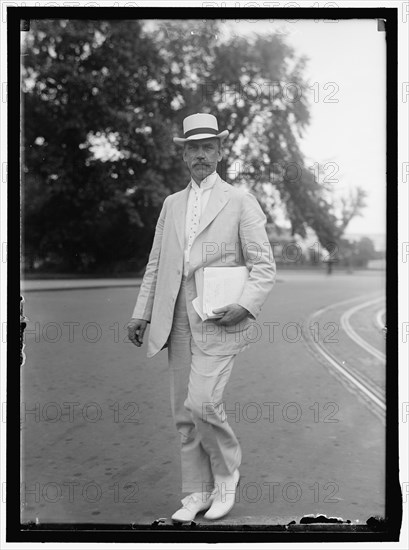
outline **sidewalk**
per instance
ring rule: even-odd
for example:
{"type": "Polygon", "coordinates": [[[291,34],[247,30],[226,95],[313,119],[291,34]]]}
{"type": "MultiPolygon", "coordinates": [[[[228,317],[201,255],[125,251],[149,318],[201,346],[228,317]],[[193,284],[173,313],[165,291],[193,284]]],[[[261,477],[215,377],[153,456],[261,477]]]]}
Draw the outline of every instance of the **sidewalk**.
{"type": "Polygon", "coordinates": [[[21,283],[21,293],[36,291],[69,290],[101,288],[118,287],[139,287],[142,281],[142,278],[114,278],[110,279],[52,279],[22,280],[21,283]]]}

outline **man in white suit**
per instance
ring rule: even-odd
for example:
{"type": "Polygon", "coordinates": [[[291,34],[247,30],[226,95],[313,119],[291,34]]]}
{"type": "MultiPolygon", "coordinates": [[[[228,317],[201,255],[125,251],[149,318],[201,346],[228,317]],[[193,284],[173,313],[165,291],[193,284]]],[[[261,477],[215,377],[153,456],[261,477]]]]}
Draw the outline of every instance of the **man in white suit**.
{"type": "Polygon", "coordinates": [[[130,340],[137,346],[141,346],[148,322],[150,326],[147,356],[152,357],[167,346],[168,350],[172,414],[181,439],[182,492],[189,493],[182,501],[183,506],[171,516],[174,521],[192,521],[198,512],[206,510],[206,519],[217,519],[227,514],[234,506],[241,459],[241,447],[226,418],[222,402],[223,392],[231,373],[236,355],[248,347],[254,340],[255,321],[275,282],[275,262],[265,229],[266,218],[258,202],[251,193],[238,189],[223,181],[216,172],[217,163],[222,159],[221,144],[229,131],[219,132],[216,118],[211,114],[197,113],[184,119],[184,136],[173,140],[183,147],[183,157],[192,177],[186,188],[165,198],[156,228],[153,244],[128,331],[130,340]],[[239,301],[214,310],[221,318],[202,321],[191,302],[197,297],[195,271],[204,267],[233,267],[246,265],[250,273],[239,301]]]}

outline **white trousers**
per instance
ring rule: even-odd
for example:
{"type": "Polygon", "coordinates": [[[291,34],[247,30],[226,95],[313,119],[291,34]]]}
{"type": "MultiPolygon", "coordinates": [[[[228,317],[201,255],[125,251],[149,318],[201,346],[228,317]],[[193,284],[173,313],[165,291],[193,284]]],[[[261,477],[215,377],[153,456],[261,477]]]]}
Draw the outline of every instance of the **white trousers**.
{"type": "Polygon", "coordinates": [[[182,491],[189,493],[196,492],[211,491],[214,485],[214,475],[230,475],[241,464],[241,448],[236,436],[227,421],[222,401],[224,389],[229,379],[236,354],[214,356],[203,353],[195,343],[191,333],[186,307],[186,290],[185,277],[183,277],[175,307],[172,329],[168,341],[168,355],[170,382],[170,395],[173,418],[181,439],[182,491]]]}

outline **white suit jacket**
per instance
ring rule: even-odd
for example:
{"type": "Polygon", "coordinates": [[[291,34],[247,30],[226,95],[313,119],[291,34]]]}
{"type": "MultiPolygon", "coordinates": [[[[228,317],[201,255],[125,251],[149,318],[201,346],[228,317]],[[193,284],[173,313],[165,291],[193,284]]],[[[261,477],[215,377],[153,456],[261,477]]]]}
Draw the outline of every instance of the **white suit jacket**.
{"type": "MultiPolygon", "coordinates": [[[[249,192],[235,188],[218,176],[211,192],[207,206],[201,217],[197,232],[190,251],[189,268],[186,283],[188,316],[193,338],[200,349],[210,355],[236,354],[256,339],[261,329],[255,321],[275,282],[276,268],[272,250],[265,230],[266,218],[256,198],[249,192]],[[199,268],[221,266],[225,267],[246,265],[249,270],[249,277],[238,303],[251,313],[237,325],[219,326],[210,320],[202,322],[191,302],[197,295],[194,272],[199,268]]],[[[186,209],[190,186],[190,182],[186,188],[167,197],[164,202],[157,223],[152,247],[132,317],[147,320],[150,324],[147,357],[152,357],[167,346],[167,342],[172,326],[174,309],[180,286],[183,269],[186,209]]]]}

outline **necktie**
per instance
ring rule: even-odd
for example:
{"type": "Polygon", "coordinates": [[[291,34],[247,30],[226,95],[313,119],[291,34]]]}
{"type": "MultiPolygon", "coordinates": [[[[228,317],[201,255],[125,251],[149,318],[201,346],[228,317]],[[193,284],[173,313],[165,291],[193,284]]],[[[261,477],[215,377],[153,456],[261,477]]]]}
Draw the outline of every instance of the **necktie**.
{"type": "Polygon", "coordinates": [[[202,190],[201,189],[198,191],[195,190],[195,199],[193,205],[192,212],[192,216],[190,222],[190,227],[188,239],[188,250],[190,250],[197,231],[200,219],[200,199],[202,190]]]}

